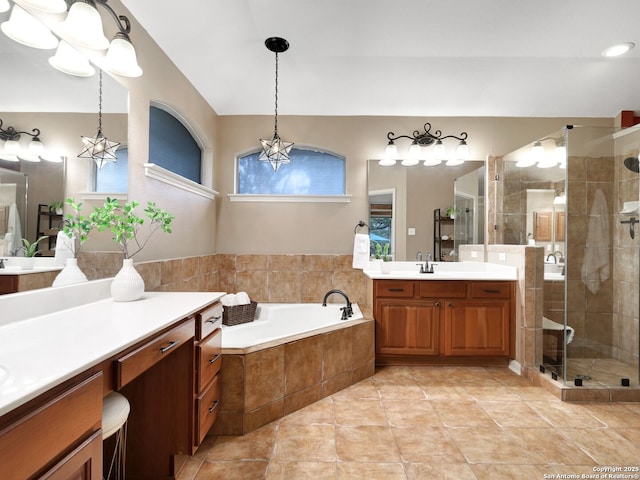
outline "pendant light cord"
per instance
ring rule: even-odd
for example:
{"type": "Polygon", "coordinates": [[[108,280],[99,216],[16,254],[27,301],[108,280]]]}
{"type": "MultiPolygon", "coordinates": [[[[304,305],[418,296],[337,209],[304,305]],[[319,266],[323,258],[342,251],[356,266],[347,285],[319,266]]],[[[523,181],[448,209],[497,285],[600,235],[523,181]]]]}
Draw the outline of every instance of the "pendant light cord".
{"type": "Polygon", "coordinates": [[[102,90],[103,86],[102,79],[102,69],[99,69],[99,102],[98,123],[98,136],[102,136],[102,90]]]}
{"type": "Polygon", "coordinates": [[[275,117],[274,134],[274,138],[278,136],[278,52],[275,52],[275,117]]]}

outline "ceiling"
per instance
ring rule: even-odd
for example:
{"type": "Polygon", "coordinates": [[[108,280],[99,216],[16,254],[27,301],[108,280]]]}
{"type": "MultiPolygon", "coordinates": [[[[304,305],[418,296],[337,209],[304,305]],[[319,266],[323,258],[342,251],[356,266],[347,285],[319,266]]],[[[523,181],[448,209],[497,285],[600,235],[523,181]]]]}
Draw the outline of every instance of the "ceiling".
{"type": "MultiPolygon", "coordinates": [[[[153,0],[121,0],[219,115],[274,114],[275,55],[264,47],[264,39],[273,36],[285,37],[291,44],[290,50],[279,55],[279,88],[278,113],[306,115],[585,117],[613,117],[623,110],[640,111],[640,0],[547,0],[525,1],[503,0],[229,0],[153,0]],[[634,42],[637,46],[622,58],[603,58],[600,53],[609,46],[621,42],[634,42]]],[[[135,45],[135,29],[131,36],[135,45]]]]}

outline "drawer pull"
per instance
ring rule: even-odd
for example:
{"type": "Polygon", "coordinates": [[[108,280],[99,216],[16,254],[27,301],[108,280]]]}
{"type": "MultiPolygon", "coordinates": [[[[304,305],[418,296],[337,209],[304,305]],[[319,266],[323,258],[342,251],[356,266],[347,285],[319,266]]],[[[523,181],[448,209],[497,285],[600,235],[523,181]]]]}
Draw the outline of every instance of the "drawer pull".
{"type": "Polygon", "coordinates": [[[453,306],[452,302],[448,302],[447,305],[448,307],[452,307],[453,306]]]}
{"type": "Polygon", "coordinates": [[[209,413],[213,413],[219,405],[220,401],[219,400],[215,400],[210,408],[208,408],[209,413]]]}
{"type": "Polygon", "coordinates": [[[214,356],[214,357],[209,360],[209,363],[212,364],[216,362],[221,355],[220,353],[219,353],[214,356]]]}
{"type": "Polygon", "coordinates": [[[391,292],[404,292],[404,288],[389,288],[388,290],[391,292]]]}
{"type": "Polygon", "coordinates": [[[484,294],[485,293],[496,294],[500,294],[501,292],[500,290],[492,289],[483,289],[484,294]]]}
{"type": "Polygon", "coordinates": [[[205,323],[212,323],[212,324],[220,320],[223,317],[220,315],[216,316],[215,316],[210,319],[206,320],[205,323]]]}
{"type": "Polygon", "coordinates": [[[166,347],[160,348],[160,352],[164,354],[165,353],[180,343],[180,340],[176,340],[171,342],[166,347]]]}
{"type": "Polygon", "coordinates": [[[441,303],[439,302],[434,302],[434,306],[437,307],[441,307],[441,303]]]}

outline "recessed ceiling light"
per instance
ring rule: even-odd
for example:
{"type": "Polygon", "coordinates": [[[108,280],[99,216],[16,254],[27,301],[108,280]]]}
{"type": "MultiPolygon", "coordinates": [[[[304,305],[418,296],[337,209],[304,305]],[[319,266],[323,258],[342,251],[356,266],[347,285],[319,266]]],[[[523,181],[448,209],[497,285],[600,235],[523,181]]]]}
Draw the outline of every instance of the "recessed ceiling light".
{"type": "Polygon", "coordinates": [[[627,42],[615,45],[614,45],[606,49],[601,54],[606,57],[614,57],[619,56],[624,54],[633,48],[635,44],[631,42],[627,42]]]}

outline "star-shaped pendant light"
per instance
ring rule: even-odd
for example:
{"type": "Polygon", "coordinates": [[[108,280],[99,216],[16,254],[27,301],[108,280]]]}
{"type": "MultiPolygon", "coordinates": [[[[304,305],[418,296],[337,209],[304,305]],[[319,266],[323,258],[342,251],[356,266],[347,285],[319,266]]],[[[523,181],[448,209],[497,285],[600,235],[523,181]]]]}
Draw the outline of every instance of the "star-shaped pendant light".
{"type": "Polygon", "coordinates": [[[294,143],[283,141],[278,134],[278,115],[277,111],[278,105],[278,54],[287,51],[289,47],[289,43],[285,39],[278,37],[270,37],[264,42],[267,49],[275,53],[275,117],[274,134],[271,140],[260,139],[263,150],[258,159],[260,161],[268,161],[276,173],[281,165],[290,163],[289,153],[294,143]]]}
{"type": "Polygon", "coordinates": [[[117,147],[121,144],[118,142],[114,142],[107,139],[102,132],[102,69],[99,72],[99,99],[98,128],[95,137],[82,136],[82,141],[85,147],[83,151],[77,156],[80,158],[89,158],[94,160],[99,170],[107,163],[111,162],[113,163],[117,162],[117,147]]]}

